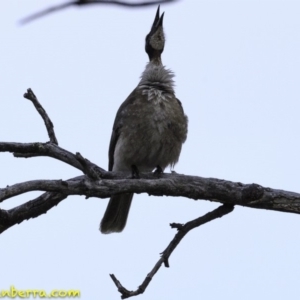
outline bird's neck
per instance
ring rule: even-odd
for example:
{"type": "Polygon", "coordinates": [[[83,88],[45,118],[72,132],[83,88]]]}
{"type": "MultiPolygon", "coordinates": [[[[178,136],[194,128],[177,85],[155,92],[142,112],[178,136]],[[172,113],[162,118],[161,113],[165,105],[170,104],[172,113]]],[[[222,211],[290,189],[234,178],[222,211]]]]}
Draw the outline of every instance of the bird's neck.
{"type": "Polygon", "coordinates": [[[160,57],[156,57],[158,58],[153,59],[147,64],[145,69],[141,76],[141,78],[140,82],[138,86],[143,89],[146,88],[146,89],[153,88],[164,91],[165,92],[174,94],[174,79],[173,81],[174,73],[170,70],[165,68],[162,64],[160,57]]]}
{"type": "Polygon", "coordinates": [[[154,57],[150,60],[149,64],[151,64],[155,66],[163,66],[161,58],[161,56],[156,56],[158,57],[154,57]]]}

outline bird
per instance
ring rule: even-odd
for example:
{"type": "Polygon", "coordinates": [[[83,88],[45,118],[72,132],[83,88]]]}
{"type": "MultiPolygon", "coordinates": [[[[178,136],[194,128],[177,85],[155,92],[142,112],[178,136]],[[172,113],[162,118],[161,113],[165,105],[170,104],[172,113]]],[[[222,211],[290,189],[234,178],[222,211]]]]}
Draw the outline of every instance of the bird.
{"type": "MultiPolygon", "coordinates": [[[[145,50],[149,58],[148,62],[137,86],[121,105],[117,112],[113,126],[109,149],[109,171],[136,172],[163,172],[167,166],[173,167],[177,163],[181,152],[182,144],[186,141],[188,128],[188,119],[184,112],[181,102],[176,98],[174,88],[174,73],[162,64],[161,56],[165,45],[165,36],[163,26],[164,13],[160,14],[160,6],[158,6],[154,21],[145,41],[145,50]]],[[[110,199],[100,225],[100,231],[105,234],[123,231],[126,224],[134,193],[113,194],[110,199]]]]}

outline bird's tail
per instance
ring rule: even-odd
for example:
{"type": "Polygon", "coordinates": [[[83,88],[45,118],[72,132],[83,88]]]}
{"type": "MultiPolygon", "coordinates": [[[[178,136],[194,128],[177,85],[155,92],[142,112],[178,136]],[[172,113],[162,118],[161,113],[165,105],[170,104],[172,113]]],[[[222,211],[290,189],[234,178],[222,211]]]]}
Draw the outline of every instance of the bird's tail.
{"type": "Polygon", "coordinates": [[[133,196],[133,193],[124,193],[126,194],[115,195],[111,197],[100,225],[100,231],[105,234],[116,232],[121,232],[125,227],[130,208],[133,196]]]}

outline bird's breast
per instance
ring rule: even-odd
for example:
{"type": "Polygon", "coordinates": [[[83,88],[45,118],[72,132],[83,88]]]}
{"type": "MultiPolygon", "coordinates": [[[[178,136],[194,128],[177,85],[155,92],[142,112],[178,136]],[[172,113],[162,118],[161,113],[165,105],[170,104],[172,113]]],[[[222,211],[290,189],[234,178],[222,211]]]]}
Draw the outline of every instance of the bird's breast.
{"type": "Polygon", "coordinates": [[[149,171],[153,169],[158,165],[164,169],[167,165],[174,165],[178,160],[180,153],[182,144],[185,140],[187,127],[186,122],[186,118],[174,94],[158,89],[152,87],[140,91],[139,95],[136,95],[136,99],[125,109],[121,133],[115,151],[115,164],[122,163],[122,169],[127,168],[134,164],[141,170],[149,171]]]}
{"type": "Polygon", "coordinates": [[[147,100],[150,101],[155,105],[165,101],[167,101],[172,98],[173,94],[165,91],[165,90],[153,87],[147,87],[143,89],[142,88],[142,93],[145,97],[146,95],[147,100]]]}

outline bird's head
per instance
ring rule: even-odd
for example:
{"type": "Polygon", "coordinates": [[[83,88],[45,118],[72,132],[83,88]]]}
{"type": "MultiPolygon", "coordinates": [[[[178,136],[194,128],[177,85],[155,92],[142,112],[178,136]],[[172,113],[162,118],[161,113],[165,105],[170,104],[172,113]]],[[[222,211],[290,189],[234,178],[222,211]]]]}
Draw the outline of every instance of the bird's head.
{"type": "Polygon", "coordinates": [[[164,12],[160,17],[160,6],[158,6],[158,7],[155,18],[153,24],[149,33],[146,37],[145,46],[145,50],[149,57],[150,61],[157,59],[161,60],[160,59],[161,53],[162,53],[164,49],[165,39],[163,28],[163,24],[164,12]]]}

